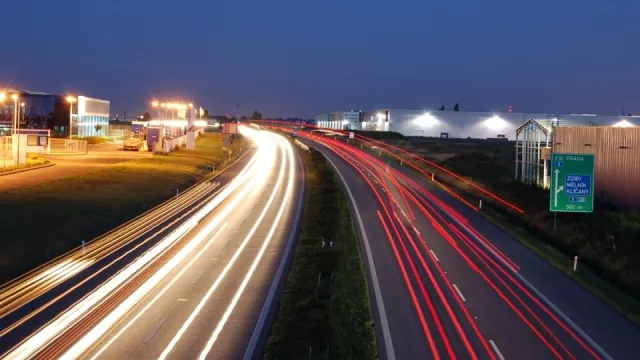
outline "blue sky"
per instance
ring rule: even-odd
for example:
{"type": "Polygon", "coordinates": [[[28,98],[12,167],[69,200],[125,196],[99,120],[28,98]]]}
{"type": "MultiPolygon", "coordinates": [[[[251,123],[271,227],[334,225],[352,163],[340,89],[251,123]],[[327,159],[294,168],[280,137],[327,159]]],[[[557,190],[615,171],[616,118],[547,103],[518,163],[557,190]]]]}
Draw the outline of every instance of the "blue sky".
{"type": "Polygon", "coordinates": [[[12,84],[36,90],[62,93],[70,91],[112,100],[112,113],[138,115],[152,98],[186,97],[217,114],[235,113],[236,103],[246,115],[256,108],[268,116],[312,116],[319,112],[381,108],[423,108],[445,104],[449,109],[458,101],[462,110],[501,111],[511,104],[517,112],[570,112],[619,114],[621,110],[640,113],[640,47],[636,42],[640,35],[636,17],[640,14],[640,0],[550,0],[528,1],[498,0],[383,1],[373,0],[256,0],[184,0],[180,1],[104,0],[24,0],[3,3],[0,14],[5,29],[0,54],[0,84],[12,84]]]}

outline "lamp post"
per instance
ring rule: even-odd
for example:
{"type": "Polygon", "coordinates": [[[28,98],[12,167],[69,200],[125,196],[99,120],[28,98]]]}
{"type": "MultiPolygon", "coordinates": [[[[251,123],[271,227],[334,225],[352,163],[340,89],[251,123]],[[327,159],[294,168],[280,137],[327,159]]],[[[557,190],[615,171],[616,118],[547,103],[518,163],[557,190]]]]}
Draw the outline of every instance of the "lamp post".
{"type": "Polygon", "coordinates": [[[4,102],[6,99],[6,93],[2,92],[0,92],[0,103],[4,103],[4,102]]]}
{"type": "Polygon", "coordinates": [[[14,117],[13,122],[14,128],[13,133],[16,134],[19,132],[18,129],[18,102],[19,98],[18,94],[12,94],[11,97],[13,101],[14,99],[14,117]]]}
{"type": "Polygon", "coordinates": [[[25,122],[26,124],[26,104],[27,103],[23,102],[20,104],[21,108],[21,112],[20,110],[21,115],[21,119],[18,119],[25,122]]]}
{"type": "MultiPolygon", "coordinates": [[[[68,96],[67,95],[66,100],[70,105],[70,109],[69,124],[70,125],[69,130],[69,139],[73,138],[72,137],[72,116],[73,112],[72,111],[73,107],[73,103],[76,102],[76,98],[72,96],[68,96]]],[[[79,127],[78,129],[78,134],[79,132],[79,127]]]]}

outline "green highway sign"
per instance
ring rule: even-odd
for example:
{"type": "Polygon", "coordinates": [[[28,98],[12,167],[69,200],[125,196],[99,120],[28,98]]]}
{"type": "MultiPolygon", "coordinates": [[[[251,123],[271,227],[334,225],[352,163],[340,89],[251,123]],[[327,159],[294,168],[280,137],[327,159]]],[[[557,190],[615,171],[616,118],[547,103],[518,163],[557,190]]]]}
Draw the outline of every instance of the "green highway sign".
{"type": "Polygon", "coordinates": [[[550,211],[557,212],[592,212],[594,200],[594,181],[595,159],[593,154],[579,154],[553,153],[551,162],[550,211]]]}

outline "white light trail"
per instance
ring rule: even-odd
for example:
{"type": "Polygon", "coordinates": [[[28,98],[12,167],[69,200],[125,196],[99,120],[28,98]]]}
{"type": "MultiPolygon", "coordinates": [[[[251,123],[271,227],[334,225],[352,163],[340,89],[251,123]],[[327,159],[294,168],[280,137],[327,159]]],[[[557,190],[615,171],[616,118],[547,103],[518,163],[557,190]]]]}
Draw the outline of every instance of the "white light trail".
{"type": "MultiPolygon", "coordinates": [[[[280,169],[276,184],[265,206],[251,229],[223,270],[184,323],[159,357],[159,360],[165,360],[167,357],[195,319],[232,267],[247,245],[249,241],[262,222],[273,202],[283,181],[286,164],[284,157],[284,149],[282,149],[283,158],[281,162],[280,169]]],[[[261,136],[263,141],[273,140],[256,131],[245,128],[249,133],[256,132],[261,136]]],[[[272,149],[277,148],[273,145],[272,149]]]]}
{"type": "MultiPolygon", "coordinates": [[[[196,226],[200,220],[207,215],[236,190],[248,179],[249,170],[256,162],[261,169],[264,165],[257,161],[257,153],[234,180],[192,217],[161,241],[91,293],[77,302],[69,309],[40,329],[8,353],[4,359],[11,360],[28,358],[40,351],[43,347],[64,332],[84,315],[102,302],[114,291],[124,284],[137,273],[172,246],[177,241],[196,226]]],[[[218,225],[222,220],[217,220],[218,225]]]]}
{"type": "Polygon", "coordinates": [[[228,306],[221,319],[199,356],[199,360],[204,360],[212,348],[214,343],[217,339],[223,328],[238,302],[250,280],[253,274],[264,254],[283,215],[290,198],[293,191],[293,183],[295,176],[294,168],[295,164],[291,147],[289,143],[286,143],[287,156],[289,161],[289,176],[285,196],[281,204],[275,219],[259,251],[230,304],[228,306]]]}
{"type": "MultiPolygon", "coordinates": [[[[110,340],[98,351],[94,355],[91,359],[96,359],[136,321],[140,317],[162,296],[166,293],[166,292],[201,256],[205,252],[218,236],[226,228],[227,224],[226,221],[210,239],[207,243],[182,269],[178,274],[174,276],[170,282],[142,309],[136,313],[136,316],[131,319],[120,331],[110,338],[110,340]]],[[[77,356],[79,356],[85,351],[80,348],[76,349],[76,348],[81,342],[85,342],[86,337],[68,351],[62,358],[77,356]]],[[[164,267],[160,271],[161,273],[164,269],[164,267]]],[[[89,342],[88,338],[86,342],[89,342]]],[[[164,266],[167,267],[168,264],[164,266]]]]}

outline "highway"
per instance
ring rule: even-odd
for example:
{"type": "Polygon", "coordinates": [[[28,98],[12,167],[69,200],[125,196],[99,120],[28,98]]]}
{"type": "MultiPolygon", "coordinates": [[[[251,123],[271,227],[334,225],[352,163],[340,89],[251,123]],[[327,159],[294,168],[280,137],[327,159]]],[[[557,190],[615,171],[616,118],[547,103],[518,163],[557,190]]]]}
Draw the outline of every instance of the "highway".
{"type": "Polygon", "coordinates": [[[5,359],[49,358],[124,358],[242,358],[249,347],[264,337],[264,332],[269,330],[264,316],[275,302],[274,292],[290,255],[302,203],[303,180],[301,163],[290,143],[281,136],[241,126],[242,133],[256,145],[249,152],[221,174],[115,230],[3,286],[0,290],[0,354],[5,359]]]}
{"type": "Polygon", "coordinates": [[[576,285],[478,214],[475,210],[405,167],[387,163],[380,158],[333,138],[299,132],[300,139],[322,152],[337,170],[351,198],[369,282],[380,358],[393,359],[439,358],[490,359],[634,359],[640,352],[640,331],[628,321],[576,285]],[[594,314],[576,312],[576,308],[583,310],[590,305],[594,314]],[[575,300],[567,296],[580,296],[577,306],[575,300]]]}

